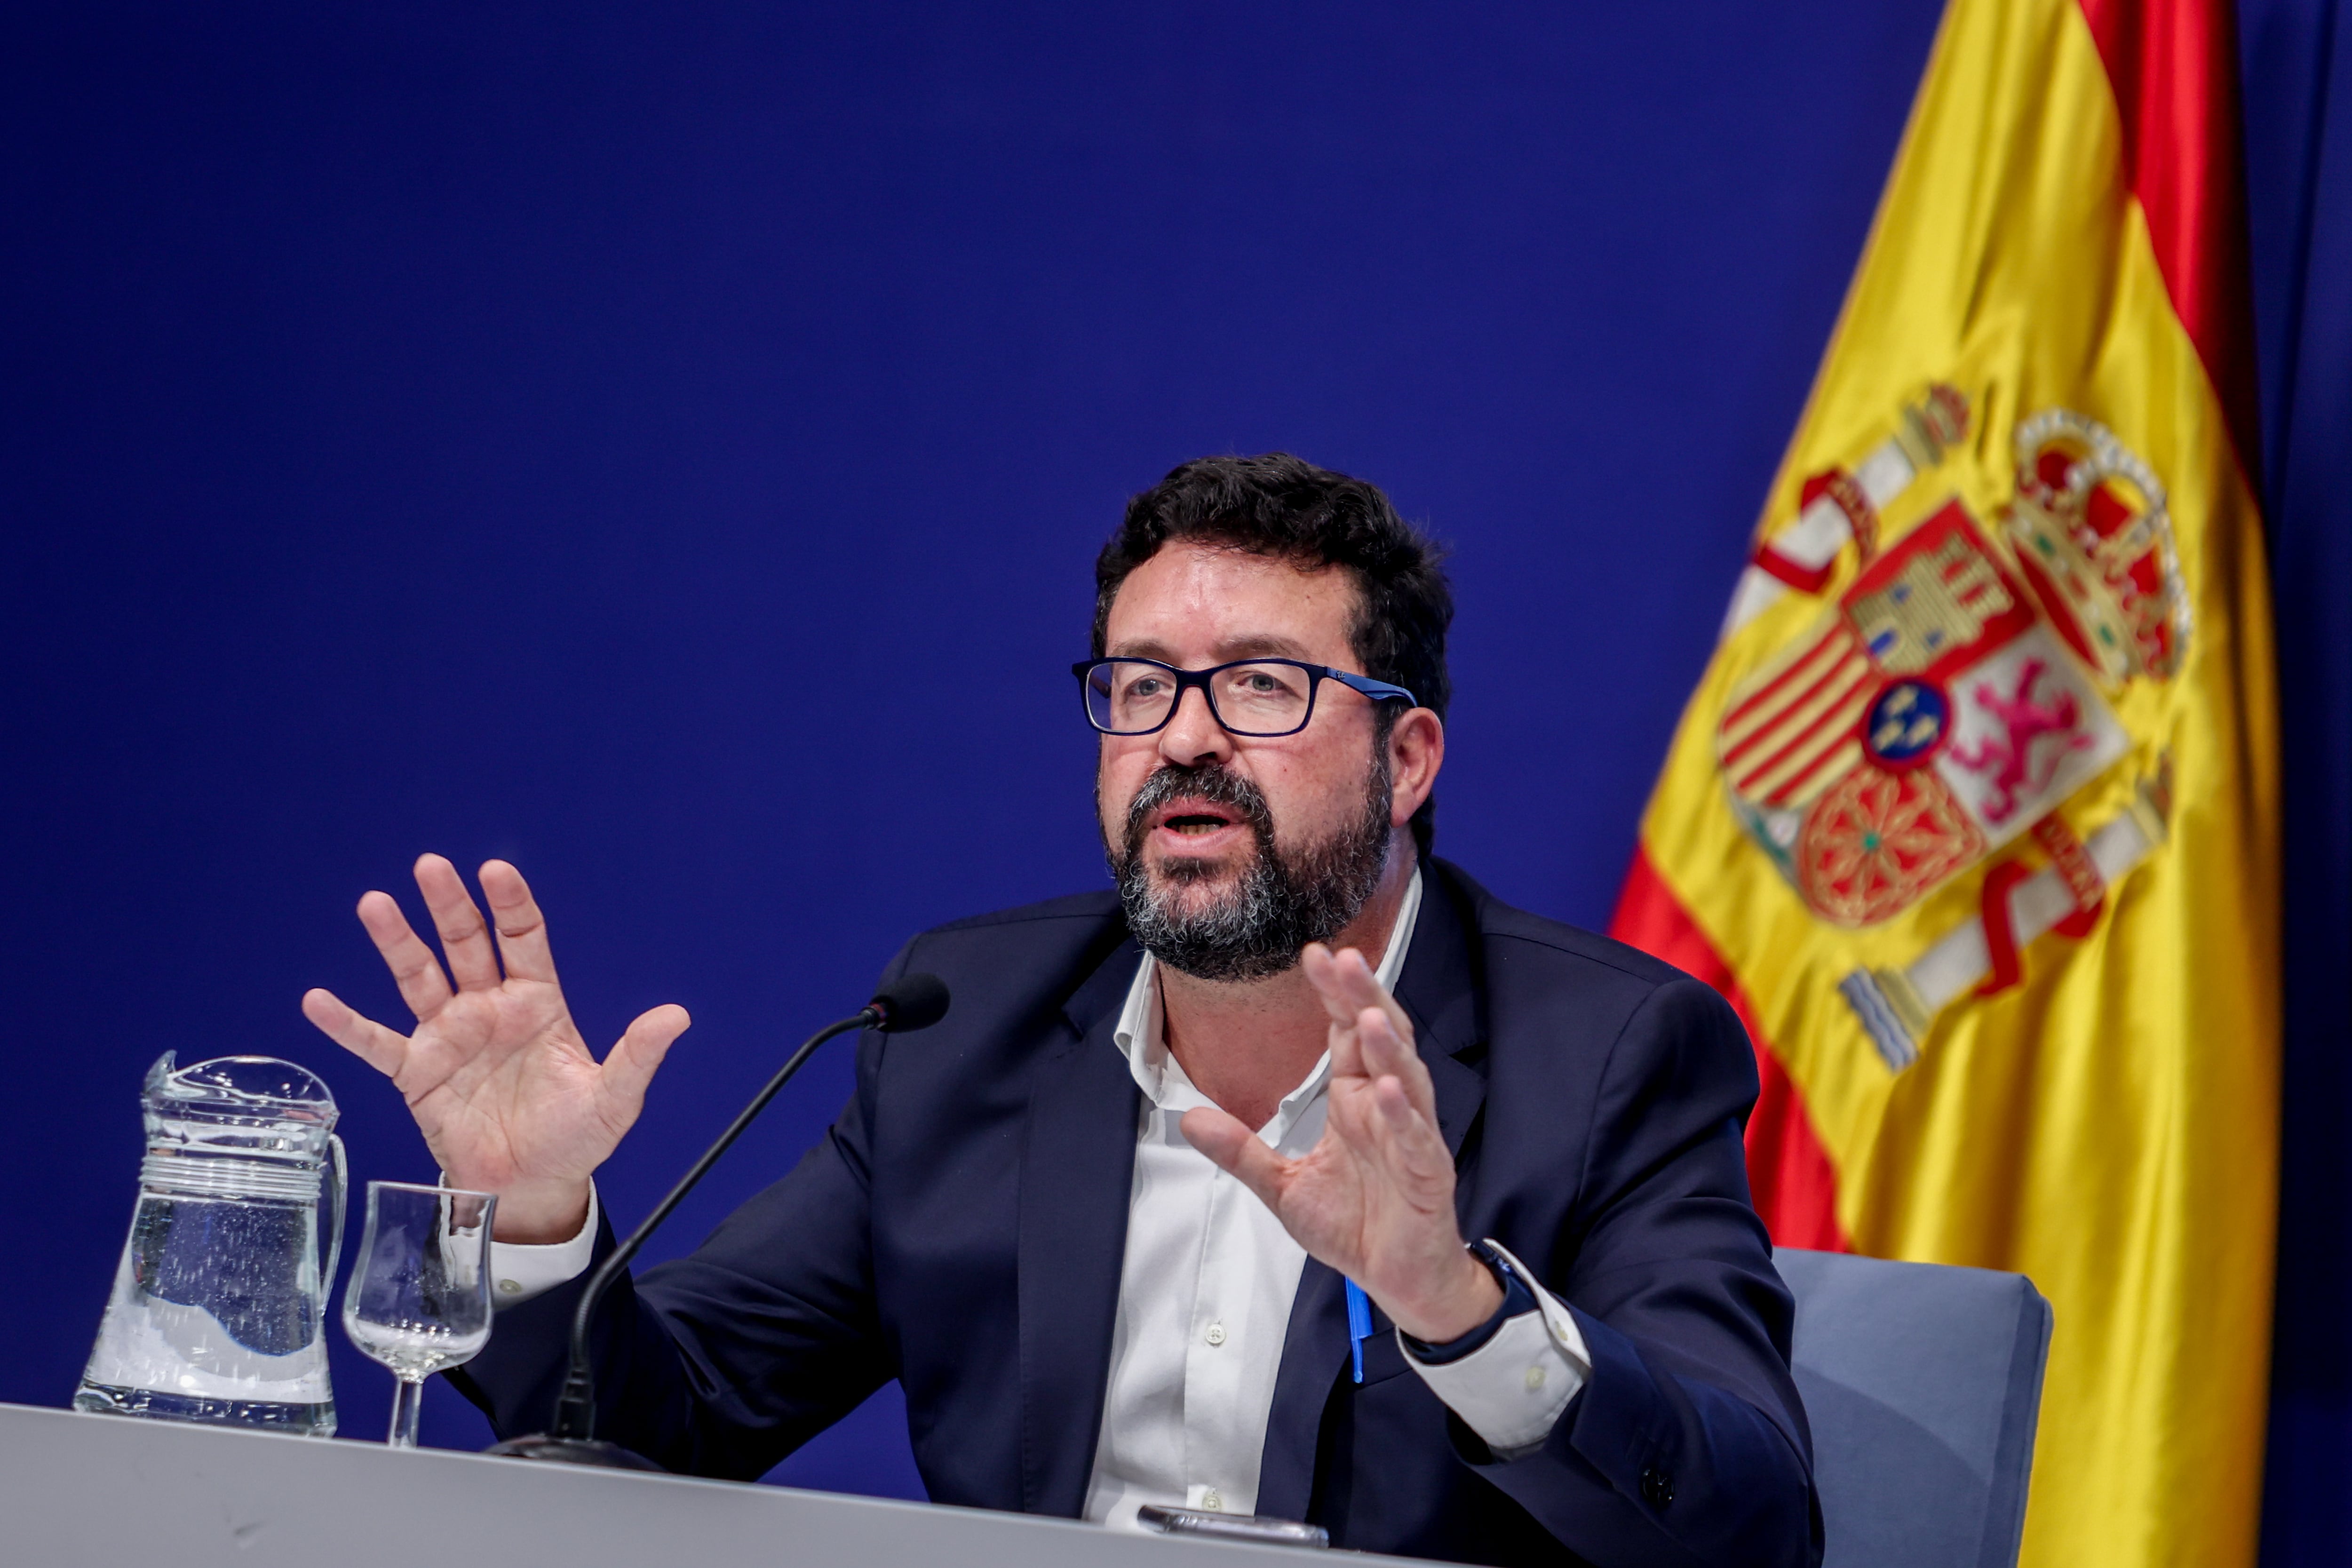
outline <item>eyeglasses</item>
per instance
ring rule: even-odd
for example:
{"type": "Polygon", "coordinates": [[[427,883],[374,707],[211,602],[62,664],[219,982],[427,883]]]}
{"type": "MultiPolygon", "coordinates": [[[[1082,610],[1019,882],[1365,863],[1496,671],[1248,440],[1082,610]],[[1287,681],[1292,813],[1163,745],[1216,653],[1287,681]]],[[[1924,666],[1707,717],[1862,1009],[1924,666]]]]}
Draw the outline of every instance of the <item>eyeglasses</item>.
{"type": "Polygon", "coordinates": [[[1084,660],[1071,667],[1080,682],[1084,706],[1090,723],[1102,733],[1125,736],[1150,734],[1166,726],[1176,713],[1185,689],[1201,689],[1213,718],[1232,735],[1273,739],[1298,732],[1310,721],[1320,682],[1332,679],[1376,701],[1396,700],[1416,706],[1414,695],[1407,689],[1328,667],[1279,658],[1247,659],[1188,672],[1156,660],[1129,658],[1084,660]]]}

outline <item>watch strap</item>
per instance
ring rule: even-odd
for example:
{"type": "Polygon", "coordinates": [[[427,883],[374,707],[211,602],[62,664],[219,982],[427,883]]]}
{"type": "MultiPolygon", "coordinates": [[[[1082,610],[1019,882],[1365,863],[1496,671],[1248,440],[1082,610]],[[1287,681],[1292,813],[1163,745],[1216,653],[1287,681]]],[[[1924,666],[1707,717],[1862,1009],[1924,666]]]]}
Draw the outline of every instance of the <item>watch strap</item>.
{"type": "Polygon", "coordinates": [[[1465,1358],[1486,1345],[1510,1319],[1538,1310],[1539,1304],[1531,1288],[1501,1251],[1485,1240],[1465,1243],[1465,1248],[1492,1272],[1504,1291],[1504,1300],[1486,1322],[1454,1339],[1433,1344],[1399,1331],[1405,1350],[1418,1361],[1426,1365],[1442,1365],[1465,1358]]]}

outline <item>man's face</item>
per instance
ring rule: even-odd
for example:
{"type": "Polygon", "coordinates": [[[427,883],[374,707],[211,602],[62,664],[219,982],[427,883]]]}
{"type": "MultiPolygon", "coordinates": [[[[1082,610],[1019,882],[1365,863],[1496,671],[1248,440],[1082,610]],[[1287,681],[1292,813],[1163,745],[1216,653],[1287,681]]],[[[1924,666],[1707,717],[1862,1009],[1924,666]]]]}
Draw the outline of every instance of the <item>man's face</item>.
{"type": "MultiPolygon", "coordinates": [[[[1415,787],[1409,802],[1394,798],[1372,701],[1333,681],[1320,684],[1311,721],[1299,733],[1274,738],[1234,737],[1216,721],[1200,690],[1189,690],[1166,727],[1148,736],[1102,736],[1097,800],[1107,849],[1138,939],[1175,967],[1210,979],[1253,979],[1287,968],[1305,942],[1328,940],[1355,917],[1380,880],[1393,828],[1406,820],[1426,789],[1415,787]]],[[[1133,572],[1118,591],[1106,628],[1106,655],[1148,658],[1190,670],[1255,657],[1286,658],[1353,671],[1358,663],[1346,631],[1360,601],[1353,576],[1339,568],[1307,572],[1280,561],[1212,545],[1170,544],[1133,572]]]]}

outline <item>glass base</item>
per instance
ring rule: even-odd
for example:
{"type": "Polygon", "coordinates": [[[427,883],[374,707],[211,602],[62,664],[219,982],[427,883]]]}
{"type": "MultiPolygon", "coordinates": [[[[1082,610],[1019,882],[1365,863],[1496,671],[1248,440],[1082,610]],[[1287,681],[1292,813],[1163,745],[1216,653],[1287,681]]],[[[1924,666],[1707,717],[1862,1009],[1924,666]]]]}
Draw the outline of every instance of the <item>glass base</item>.
{"type": "Polygon", "coordinates": [[[76,1410],[185,1422],[231,1426],[305,1436],[332,1436],[338,1425],[332,1399],[310,1405],[193,1396],[150,1389],[108,1385],[83,1381],[71,1402],[76,1410]]]}

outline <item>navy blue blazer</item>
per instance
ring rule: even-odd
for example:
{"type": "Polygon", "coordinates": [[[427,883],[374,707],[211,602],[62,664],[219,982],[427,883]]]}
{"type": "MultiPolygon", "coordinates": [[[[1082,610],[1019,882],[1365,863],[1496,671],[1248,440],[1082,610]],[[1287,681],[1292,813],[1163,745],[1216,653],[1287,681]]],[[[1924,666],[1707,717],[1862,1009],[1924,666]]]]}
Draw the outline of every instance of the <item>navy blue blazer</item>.
{"type": "MultiPolygon", "coordinates": [[[[1811,1564],[1822,1550],[1808,1428],[1788,1364],[1792,1307],[1748,1194],[1740,1130],[1758,1089],[1750,1047],[1735,1015],[1711,989],[1634,950],[1503,905],[1447,863],[1431,860],[1416,931],[1395,994],[1412,1018],[1456,1167],[1463,1234],[1502,1241],[1575,1312],[1593,1372],[1539,1451],[1503,1463],[1433,1395],[1385,1331],[1367,1343],[1364,1383],[1352,1382],[1341,1278],[1310,1258],[1297,1288],[1265,1436],[1258,1511],[1324,1523],[1339,1546],[1476,1563],[1811,1564]]],[[[621,1284],[599,1311],[599,1433],[685,1473],[754,1479],[894,1376],[903,1384],[915,1460],[934,1501],[1066,1516],[1082,1512],[1104,1404],[1141,1099],[1112,1034],[1139,954],[1107,891],[963,921],[916,937],[890,967],[940,973],[955,998],[945,1022],[920,1035],[861,1038],[855,1094],[827,1135],[790,1174],[742,1205],[693,1254],[621,1284]]],[[[560,1383],[579,1281],[502,1312],[487,1350],[453,1377],[506,1436],[545,1428],[560,1383]]]]}

